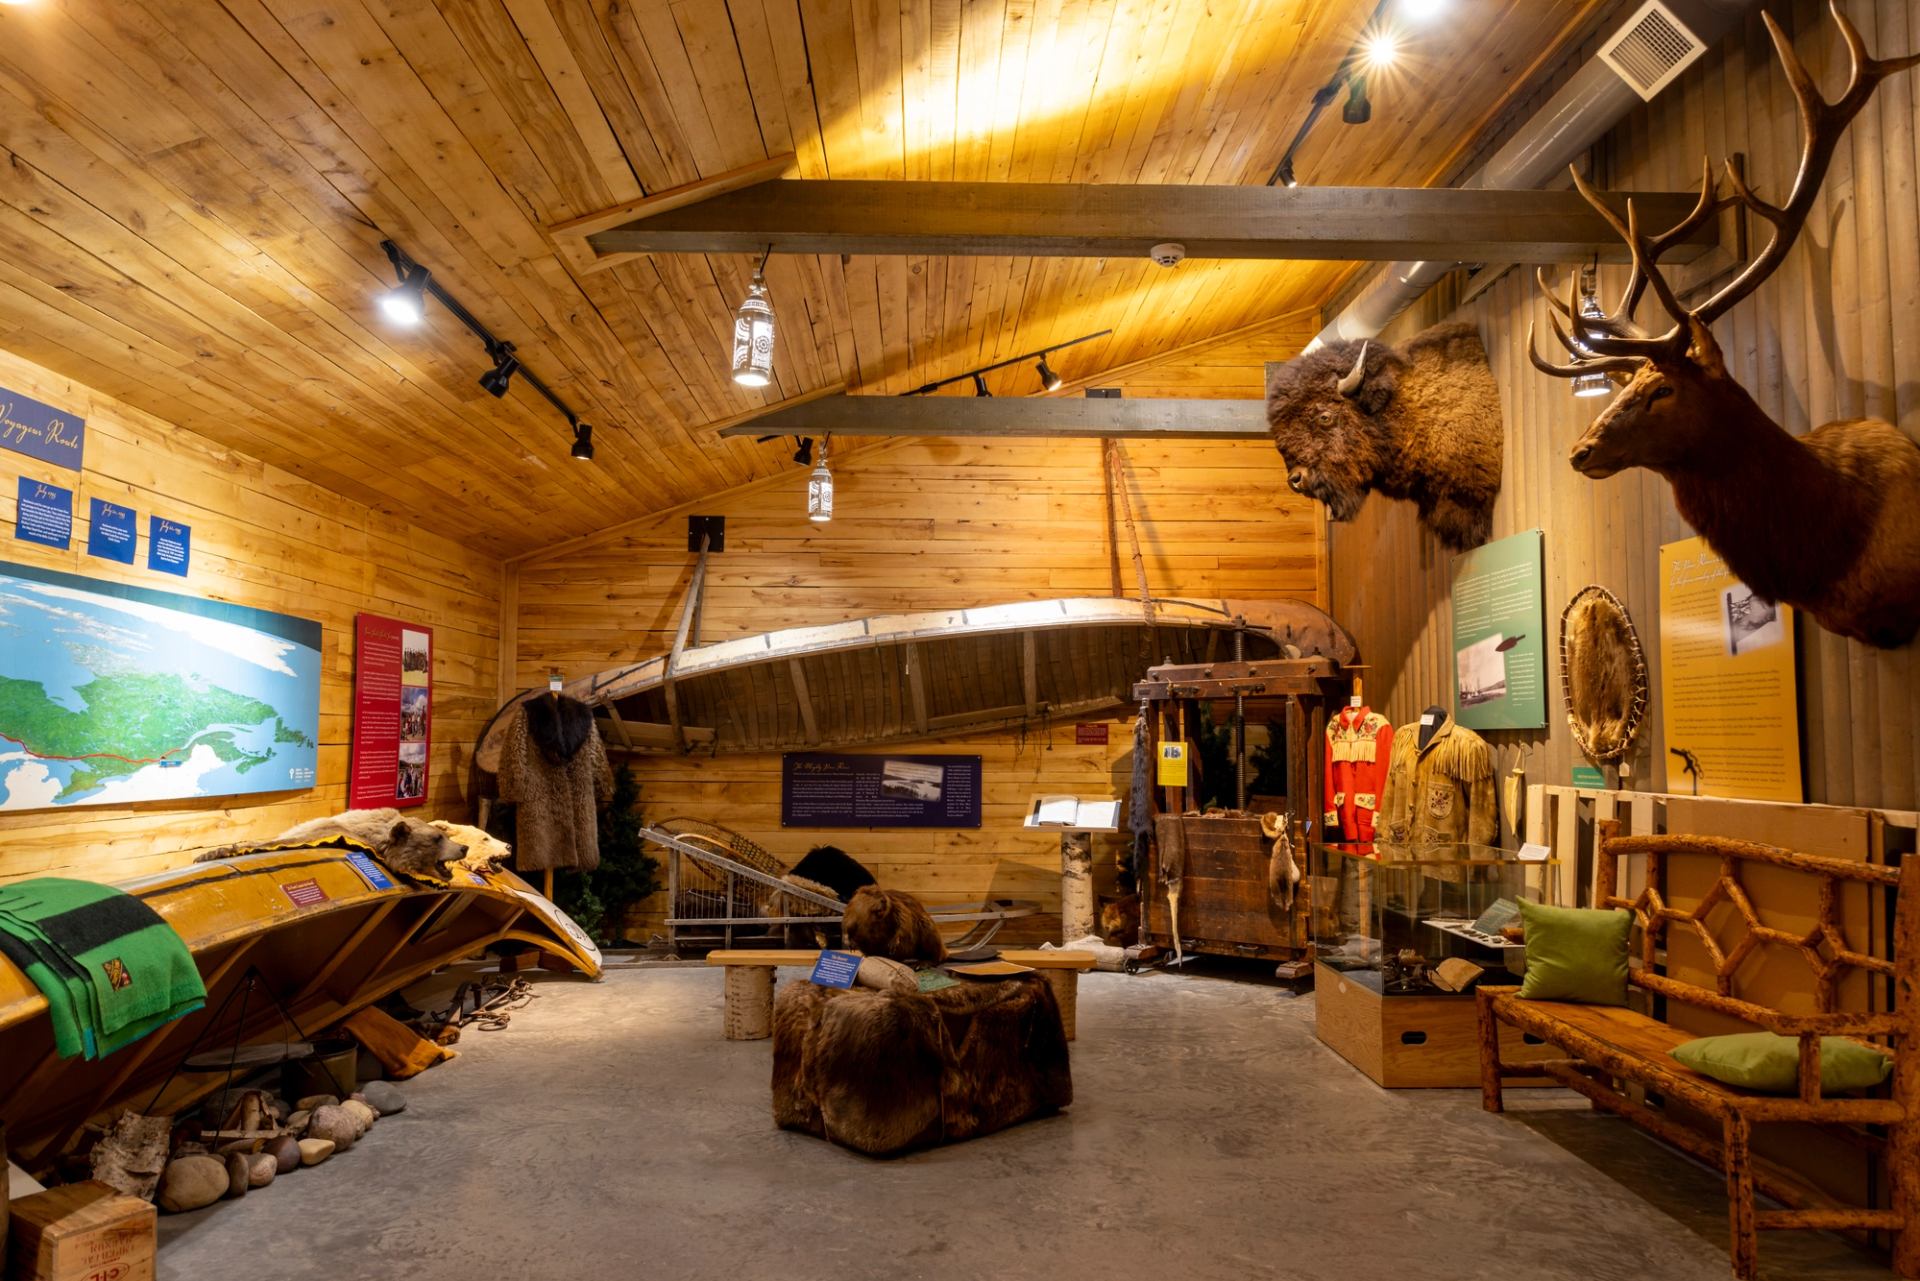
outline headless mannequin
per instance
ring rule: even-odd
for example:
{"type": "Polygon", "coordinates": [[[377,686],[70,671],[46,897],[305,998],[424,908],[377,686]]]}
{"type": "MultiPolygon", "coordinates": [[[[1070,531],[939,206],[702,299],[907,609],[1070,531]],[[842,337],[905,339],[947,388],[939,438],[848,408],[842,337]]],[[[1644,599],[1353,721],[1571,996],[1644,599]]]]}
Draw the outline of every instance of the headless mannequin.
{"type": "Polygon", "coordinates": [[[1418,737],[1418,746],[1422,751],[1427,748],[1448,714],[1445,708],[1434,704],[1425,709],[1422,714],[1418,737]]]}

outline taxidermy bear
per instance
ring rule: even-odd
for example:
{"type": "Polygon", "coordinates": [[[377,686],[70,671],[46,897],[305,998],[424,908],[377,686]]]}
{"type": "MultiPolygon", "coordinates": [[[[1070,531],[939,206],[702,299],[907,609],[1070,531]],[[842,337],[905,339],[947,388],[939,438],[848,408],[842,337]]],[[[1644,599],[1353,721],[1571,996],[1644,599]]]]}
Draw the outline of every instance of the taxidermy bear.
{"type": "Polygon", "coordinates": [[[928,912],[918,899],[907,893],[868,886],[860,889],[852,898],[843,917],[843,934],[848,946],[868,956],[881,956],[905,962],[922,961],[935,965],[946,959],[947,951],[928,912]]]}
{"type": "Polygon", "coordinates": [[[1501,484],[1503,430],[1499,395],[1479,335],[1467,325],[1449,323],[1428,328],[1397,349],[1374,341],[1337,341],[1268,368],[1267,417],[1273,439],[1286,464],[1291,489],[1326,504],[1334,520],[1353,520],[1370,490],[1415,502],[1421,519],[1449,548],[1464,549],[1483,544],[1491,534],[1493,505],[1501,484]]]}
{"type": "Polygon", "coordinates": [[[837,846],[821,845],[811,849],[792,870],[792,876],[827,887],[831,894],[843,903],[850,902],[860,888],[878,883],[872,872],[837,846]]]}
{"type": "MultiPolygon", "coordinates": [[[[467,849],[431,823],[402,816],[395,808],[369,810],[356,810],[304,822],[272,838],[267,844],[306,841],[317,842],[343,836],[371,847],[392,870],[409,875],[429,875],[443,880],[447,874],[446,864],[463,859],[467,849]]],[[[212,861],[250,852],[256,847],[241,843],[208,851],[196,857],[195,862],[212,861]]]]}

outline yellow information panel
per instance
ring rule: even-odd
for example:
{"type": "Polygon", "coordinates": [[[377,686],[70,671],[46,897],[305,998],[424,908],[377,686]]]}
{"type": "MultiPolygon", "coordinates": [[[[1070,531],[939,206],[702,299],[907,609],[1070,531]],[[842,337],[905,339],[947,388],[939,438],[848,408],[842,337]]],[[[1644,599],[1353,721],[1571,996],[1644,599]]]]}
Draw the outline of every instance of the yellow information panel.
{"type": "Polygon", "coordinates": [[[1181,742],[1169,742],[1160,744],[1157,775],[1157,785],[1168,787],[1187,787],[1188,781],[1187,745],[1181,742]]]}
{"type": "Polygon", "coordinates": [[[1701,537],[1662,546],[1660,595],[1661,697],[1668,755],[1668,792],[1705,796],[1800,803],[1803,799],[1798,723],[1793,610],[1786,605],[1765,603],[1737,579],[1701,537]]]}

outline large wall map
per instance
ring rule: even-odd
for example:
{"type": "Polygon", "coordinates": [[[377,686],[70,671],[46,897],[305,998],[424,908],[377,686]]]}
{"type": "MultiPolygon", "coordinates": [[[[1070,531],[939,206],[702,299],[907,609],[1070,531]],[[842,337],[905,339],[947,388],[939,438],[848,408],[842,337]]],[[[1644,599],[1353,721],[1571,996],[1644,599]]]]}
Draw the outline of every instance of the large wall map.
{"type": "Polygon", "coordinates": [[[220,796],[310,788],[316,774],[321,625],[279,614],[0,562],[0,811],[220,796]]]}

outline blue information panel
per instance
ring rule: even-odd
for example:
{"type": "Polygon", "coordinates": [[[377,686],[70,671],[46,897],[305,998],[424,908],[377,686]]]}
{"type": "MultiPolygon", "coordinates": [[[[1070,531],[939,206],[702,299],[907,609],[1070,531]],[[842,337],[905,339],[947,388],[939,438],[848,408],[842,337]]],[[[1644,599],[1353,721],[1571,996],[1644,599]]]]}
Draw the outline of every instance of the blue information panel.
{"type": "Polygon", "coordinates": [[[184,577],[188,574],[190,557],[191,531],[189,526],[154,515],[150,517],[148,549],[148,569],[184,577]]]}
{"type": "Polygon", "coordinates": [[[72,490],[22,476],[18,482],[16,527],[15,534],[17,539],[62,549],[69,548],[72,529],[72,490]]]}
{"type": "Polygon", "coordinates": [[[135,514],[132,509],[91,497],[90,502],[88,555],[130,565],[134,562],[137,536],[135,514]]]}
{"type": "Polygon", "coordinates": [[[806,828],[979,828],[982,824],[982,758],[977,755],[854,755],[823,753],[789,753],[783,757],[782,826],[806,828]]]}
{"type": "Polygon", "coordinates": [[[822,950],[811,975],[811,981],[817,985],[845,989],[853,986],[862,958],[855,954],[832,950],[822,950]]]}
{"type": "Polygon", "coordinates": [[[347,860],[368,882],[374,890],[384,890],[393,888],[395,883],[382,867],[369,855],[362,851],[348,851],[347,860]]]}
{"type": "Polygon", "coordinates": [[[39,401],[0,387],[0,446],[43,462],[78,471],[81,467],[85,433],[85,420],[39,401]]]}

